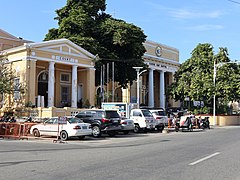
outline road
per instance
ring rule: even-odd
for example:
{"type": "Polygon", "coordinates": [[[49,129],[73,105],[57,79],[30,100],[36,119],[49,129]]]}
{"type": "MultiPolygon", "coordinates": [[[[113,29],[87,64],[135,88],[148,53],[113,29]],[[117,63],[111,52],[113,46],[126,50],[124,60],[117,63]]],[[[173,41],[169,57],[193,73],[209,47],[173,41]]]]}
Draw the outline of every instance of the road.
{"type": "Polygon", "coordinates": [[[44,140],[37,140],[33,139],[29,140],[0,140],[0,179],[3,180],[29,180],[33,179],[50,180],[56,179],[63,180],[67,179],[94,180],[160,180],[164,179],[171,180],[192,180],[190,179],[199,180],[221,179],[235,180],[240,179],[240,143],[239,139],[240,135],[240,127],[216,127],[216,128],[204,131],[188,132],[173,132],[166,134],[160,133],[156,133],[121,135],[111,138],[107,137],[96,139],[88,137],[84,140],[71,140],[66,143],[52,143],[52,139],[44,140]]]}

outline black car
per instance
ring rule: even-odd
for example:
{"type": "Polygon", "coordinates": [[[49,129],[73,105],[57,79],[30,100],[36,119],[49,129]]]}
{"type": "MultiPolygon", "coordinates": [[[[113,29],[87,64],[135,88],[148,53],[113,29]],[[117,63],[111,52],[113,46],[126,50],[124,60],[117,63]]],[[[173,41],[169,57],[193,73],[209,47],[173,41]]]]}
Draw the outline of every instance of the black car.
{"type": "Polygon", "coordinates": [[[84,110],[77,114],[76,117],[77,117],[84,121],[82,122],[89,123],[92,125],[93,135],[95,137],[100,137],[102,133],[106,133],[110,136],[114,136],[117,132],[121,130],[121,125],[120,127],[121,120],[119,114],[114,110],[84,110]]]}

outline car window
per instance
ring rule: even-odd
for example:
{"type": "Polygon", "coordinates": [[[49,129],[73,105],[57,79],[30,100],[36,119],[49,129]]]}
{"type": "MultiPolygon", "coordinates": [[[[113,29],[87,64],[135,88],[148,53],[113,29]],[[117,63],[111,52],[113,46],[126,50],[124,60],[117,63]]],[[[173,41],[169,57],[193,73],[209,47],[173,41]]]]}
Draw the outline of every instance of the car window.
{"type": "Polygon", "coordinates": [[[86,117],[86,112],[81,112],[76,115],[76,116],[80,118],[82,118],[86,117]]]}
{"type": "Polygon", "coordinates": [[[151,112],[153,115],[157,115],[159,114],[155,111],[151,112]]]}
{"type": "Polygon", "coordinates": [[[166,116],[166,115],[165,111],[157,111],[158,113],[158,115],[162,116],[166,116]]]}
{"type": "Polygon", "coordinates": [[[133,112],[133,116],[142,116],[141,113],[142,112],[134,111],[133,112]]]}
{"type": "Polygon", "coordinates": [[[101,118],[105,117],[105,112],[103,111],[95,111],[93,117],[96,118],[101,118]]]}
{"type": "Polygon", "coordinates": [[[120,118],[119,113],[118,115],[117,111],[106,111],[106,118],[120,118]]]}
{"type": "Polygon", "coordinates": [[[142,110],[143,115],[146,117],[153,117],[153,116],[149,110],[142,110]]]}
{"type": "Polygon", "coordinates": [[[53,118],[51,118],[47,120],[43,123],[48,124],[54,124],[55,119],[53,118]]]}
{"type": "Polygon", "coordinates": [[[93,112],[89,111],[86,112],[86,117],[92,117],[93,116],[93,112]]]}
{"type": "Polygon", "coordinates": [[[58,124],[58,118],[53,118],[53,124],[58,124]]]}
{"type": "Polygon", "coordinates": [[[81,123],[84,122],[80,119],[75,117],[70,117],[69,119],[68,117],[68,122],[71,124],[77,123],[81,123]]]}

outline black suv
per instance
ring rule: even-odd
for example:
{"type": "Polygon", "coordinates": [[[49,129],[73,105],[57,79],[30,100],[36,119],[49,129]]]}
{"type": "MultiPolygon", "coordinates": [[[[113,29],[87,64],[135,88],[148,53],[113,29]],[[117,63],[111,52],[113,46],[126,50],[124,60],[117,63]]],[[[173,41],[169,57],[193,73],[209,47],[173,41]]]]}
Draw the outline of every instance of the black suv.
{"type": "Polygon", "coordinates": [[[77,114],[76,117],[77,117],[84,121],[82,122],[89,123],[92,125],[93,135],[95,137],[100,137],[102,132],[106,133],[110,136],[114,136],[117,132],[121,130],[121,128],[120,124],[121,120],[119,114],[114,110],[84,110],[77,114]]]}

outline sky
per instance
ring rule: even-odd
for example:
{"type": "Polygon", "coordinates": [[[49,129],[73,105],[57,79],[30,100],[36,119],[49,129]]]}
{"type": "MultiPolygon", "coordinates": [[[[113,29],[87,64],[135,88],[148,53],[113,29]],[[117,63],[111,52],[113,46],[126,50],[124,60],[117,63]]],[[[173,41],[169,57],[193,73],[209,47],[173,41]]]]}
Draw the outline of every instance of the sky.
{"type": "MultiPolygon", "coordinates": [[[[114,18],[123,20],[133,24],[141,28],[149,40],[162,44],[173,47],[179,50],[180,56],[180,63],[182,63],[191,57],[192,50],[200,43],[210,43],[214,48],[215,55],[219,51],[219,47],[227,47],[229,55],[231,60],[240,60],[240,48],[239,44],[240,40],[240,0],[152,0],[106,0],[107,8],[106,13],[111,14],[114,18]]],[[[66,5],[66,0],[1,0],[0,9],[0,29],[1,29],[15,36],[36,42],[42,42],[49,29],[58,27],[57,21],[53,19],[56,15],[55,11],[66,5]]]]}

